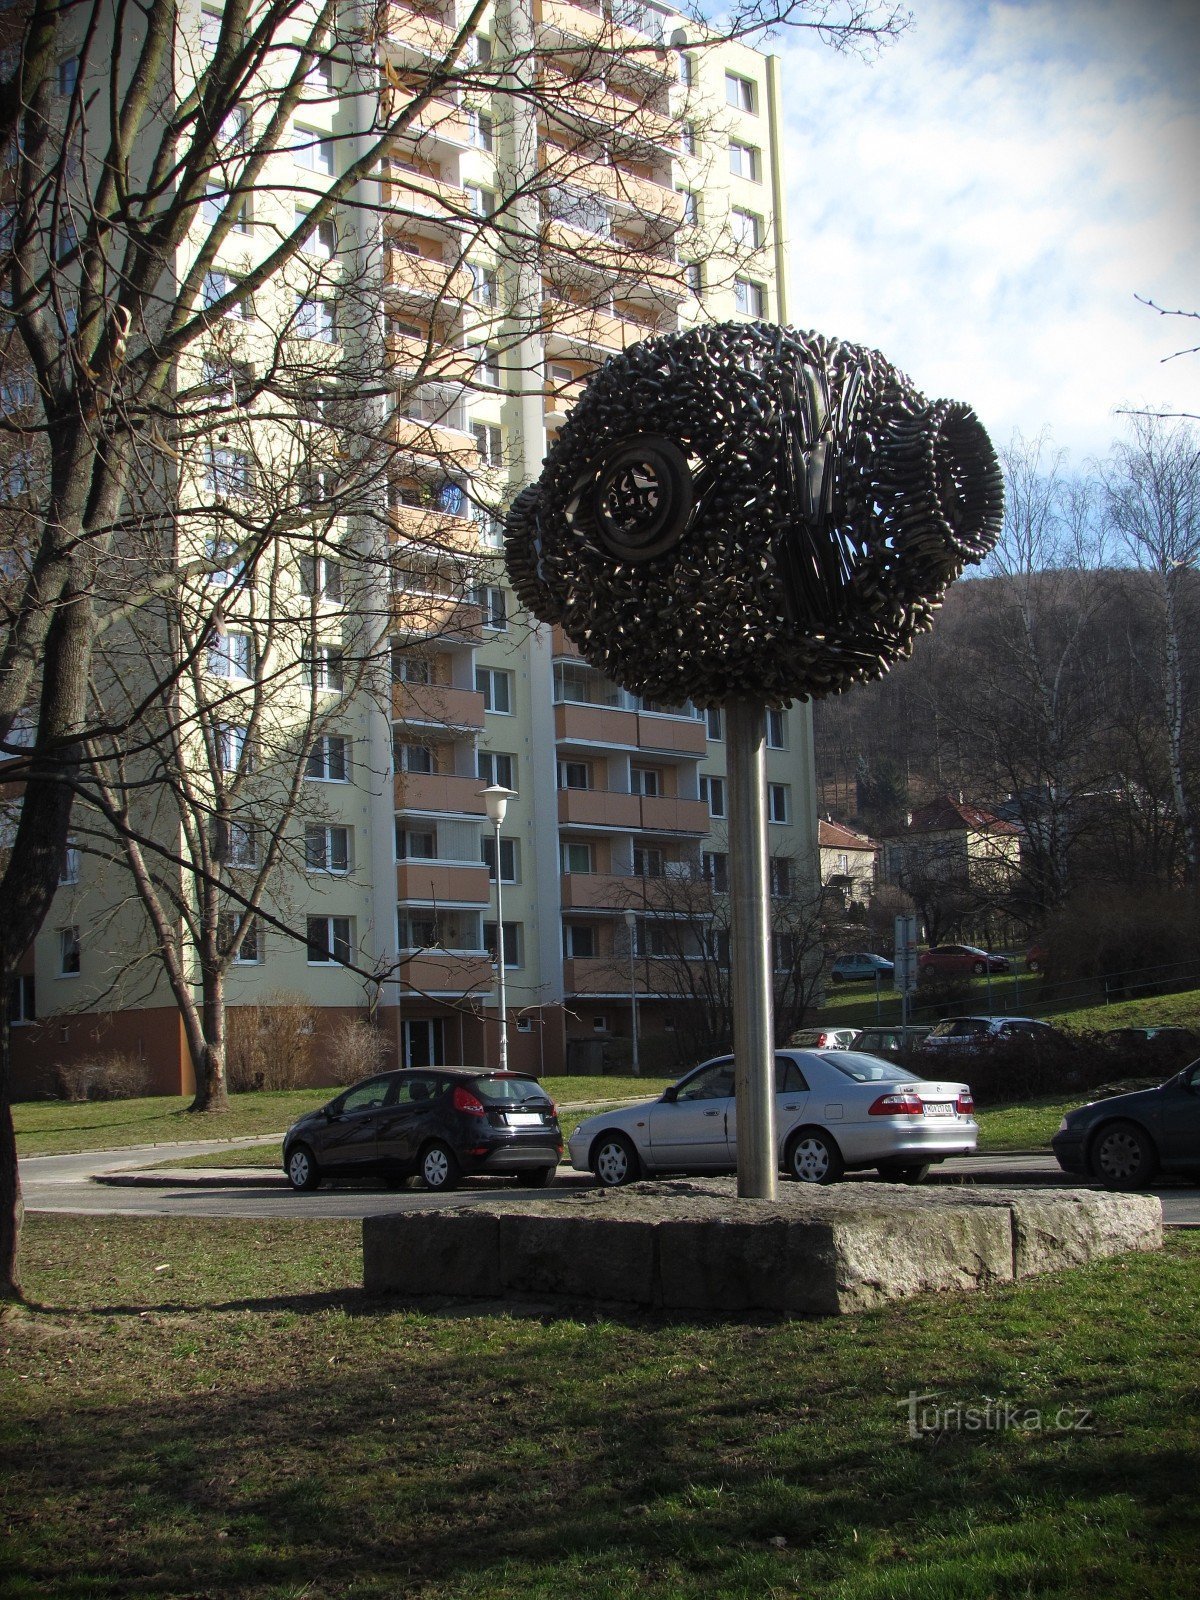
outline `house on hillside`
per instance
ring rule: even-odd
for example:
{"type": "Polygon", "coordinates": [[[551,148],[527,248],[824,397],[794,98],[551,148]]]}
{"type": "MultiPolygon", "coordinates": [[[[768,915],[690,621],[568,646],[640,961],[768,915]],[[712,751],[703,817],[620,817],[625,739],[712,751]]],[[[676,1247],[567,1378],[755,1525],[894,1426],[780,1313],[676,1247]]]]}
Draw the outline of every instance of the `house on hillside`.
{"type": "Polygon", "coordinates": [[[979,807],[946,794],[907,815],[904,827],[882,838],[882,880],[911,891],[918,881],[934,880],[965,889],[986,891],[1014,875],[1020,864],[1020,828],[979,807]]]}
{"type": "Polygon", "coordinates": [[[865,904],[873,894],[876,878],[876,865],[879,847],[875,841],[827,818],[818,822],[818,839],[820,858],[820,881],[823,886],[840,889],[848,900],[865,904]]]}

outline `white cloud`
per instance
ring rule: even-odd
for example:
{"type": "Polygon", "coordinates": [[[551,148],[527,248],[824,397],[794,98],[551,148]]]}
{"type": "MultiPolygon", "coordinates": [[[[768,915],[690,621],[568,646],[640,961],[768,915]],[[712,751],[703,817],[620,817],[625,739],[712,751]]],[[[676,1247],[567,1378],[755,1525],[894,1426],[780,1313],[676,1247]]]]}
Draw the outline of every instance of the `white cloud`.
{"type": "Polygon", "coordinates": [[[1102,453],[1122,428],[1114,408],[1142,400],[1200,412],[1200,356],[1162,364],[1162,357],[1196,339],[1197,324],[1164,320],[1136,302],[1137,293],[1172,307],[1200,310],[1198,32],[1191,0],[911,0],[916,25],[872,66],[803,41],[785,41],[782,50],[792,323],[879,347],[926,392],[972,402],[997,441],[1046,426],[1077,456],[1102,453]]]}

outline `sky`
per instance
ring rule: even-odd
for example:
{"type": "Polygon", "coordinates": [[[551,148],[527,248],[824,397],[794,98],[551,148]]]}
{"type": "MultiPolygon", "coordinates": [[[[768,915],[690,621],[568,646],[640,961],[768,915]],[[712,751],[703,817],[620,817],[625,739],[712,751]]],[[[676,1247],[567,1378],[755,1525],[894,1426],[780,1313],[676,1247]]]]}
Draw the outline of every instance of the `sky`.
{"type": "Polygon", "coordinates": [[[1125,429],[1117,408],[1149,404],[1200,413],[1200,355],[1162,359],[1200,341],[1200,322],[1162,317],[1138,303],[1137,294],[1168,308],[1200,309],[1200,0],[906,0],[914,21],[906,33],[872,62],[836,53],[803,34],[769,44],[781,59],[790,269],[789,323],[878,348],[929,395],[972,404],[998,446],[1046,430],[1076,468],[1105,453],[1125,429]]]}

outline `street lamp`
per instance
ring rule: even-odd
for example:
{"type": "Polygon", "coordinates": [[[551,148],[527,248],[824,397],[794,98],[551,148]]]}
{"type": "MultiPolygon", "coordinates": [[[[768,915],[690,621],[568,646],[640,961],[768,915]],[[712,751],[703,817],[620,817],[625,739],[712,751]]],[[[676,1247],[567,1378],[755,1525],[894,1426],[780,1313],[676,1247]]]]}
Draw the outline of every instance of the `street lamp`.
{"type": "Polygon", "coordinates": [[[484,800],[487,816],[493,827],[494,843],[494,862],[496,893],[496,953],[499,1042],[499,1069],[506,1072],[508,1064],[506,1021],[506,1002],[500,829],[506,815],[508,801],[516,797],[516,792],[499,784],[492,784],[477,794],[484,800]]]}
{"type": "Polygon", "coordinates": [[[635,911],[630,908],[625,910],[624,917],[629,931],[630,951],[630,971],[632,1026],[632,1075],[636,1077],[640,1076],[639,1051],[638,1011],[636,985],[635,958],[636,943],[635,934],[637,919],[635,911]]]}

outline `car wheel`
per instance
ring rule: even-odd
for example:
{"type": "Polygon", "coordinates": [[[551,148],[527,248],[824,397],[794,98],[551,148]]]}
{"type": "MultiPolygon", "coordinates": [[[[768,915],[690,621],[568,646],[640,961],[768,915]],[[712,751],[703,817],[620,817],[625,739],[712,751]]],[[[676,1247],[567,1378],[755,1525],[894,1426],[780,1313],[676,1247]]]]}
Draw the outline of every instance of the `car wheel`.
{"type": "Polygon", "coordinates": [[[839,984],[844,981],[844,975],[840,973],[830,973],[832,983],[839,984]]]}
{"type": "Polygon", "coordinates": [[[987,970],[987,963],[980,961],[975,961],[972,965],[972,972],[976,975],[983,975],[987,970]]]}
{"type": "Polygon", "coordinates": [[[518,1171],[517,1176],[518,1184],[523,1187],[535,1188],[548,1186],[553,1180],[557,1169],[549,1166],[518,1171]]]}
{"type": "Polygon", "coordinates": [[[882,1166],[877,1169],[880,1178],[886,1182],[914,1185],[924,1182],[930,1170],[930,1163],[904,1166],[882,1166]]]}
{"type": "Polygon", "coordinates": [[[319,1169],[313,1153],[307,1146],[301,1144],[295,1146],[289,1154],[286,1169],[287,1176],[292,1188],[296,1192],[304,1192],[316,1189],[321,1181],[319,1169]]]}
{"type": "Polygon", "coordinates": [[[1041,962],[1034,958],[1027,961],[1027,970],[1031,973],[1038,973],[1041,969],[1041,962]]]}
{"type": "Polygon", "coordinates": [[[604,1187],[619,1187],[634,1181],[640,1176],[640,1164],[634,1145],[625,1135],[613,1132],[600,1136],[592,1147],[591,1158],[591,1169],[598,1180],[604,1187]]]}
{"type": "Polygon", "coordinates": [[[443,1143],[435,1143],[426,1148],[421,1157],[420,1175],[425,1188],[432,1191],[446,1191],[455,1189],[458,1185],[461,1174],[460,1164],[452,1151],[443,1143]]]}
{"type": "Polygon", "coordinates": [[[1110,1124],[1101,1129],[1093,1141],[1090,1152],[1090,1165],[1093,1176],[1108,1188],[1118,1190],[1131,1190],[1146,1186],[1157,1171],[1158,1159],[1154,1143],[1143,1129],[1131,1122],[1123,1121],[1110,1124]]]}
{"type": "Polygon", "coordinates": [[[798,1131],[789,1143],[787,1155],[787,1166],[792,1178],[804,1183],[826,1185],[839,1181],[844,1172],[844,1165],[839,1148],[830,1135],[817,1128],[806,1128],[798,1131]]]}

